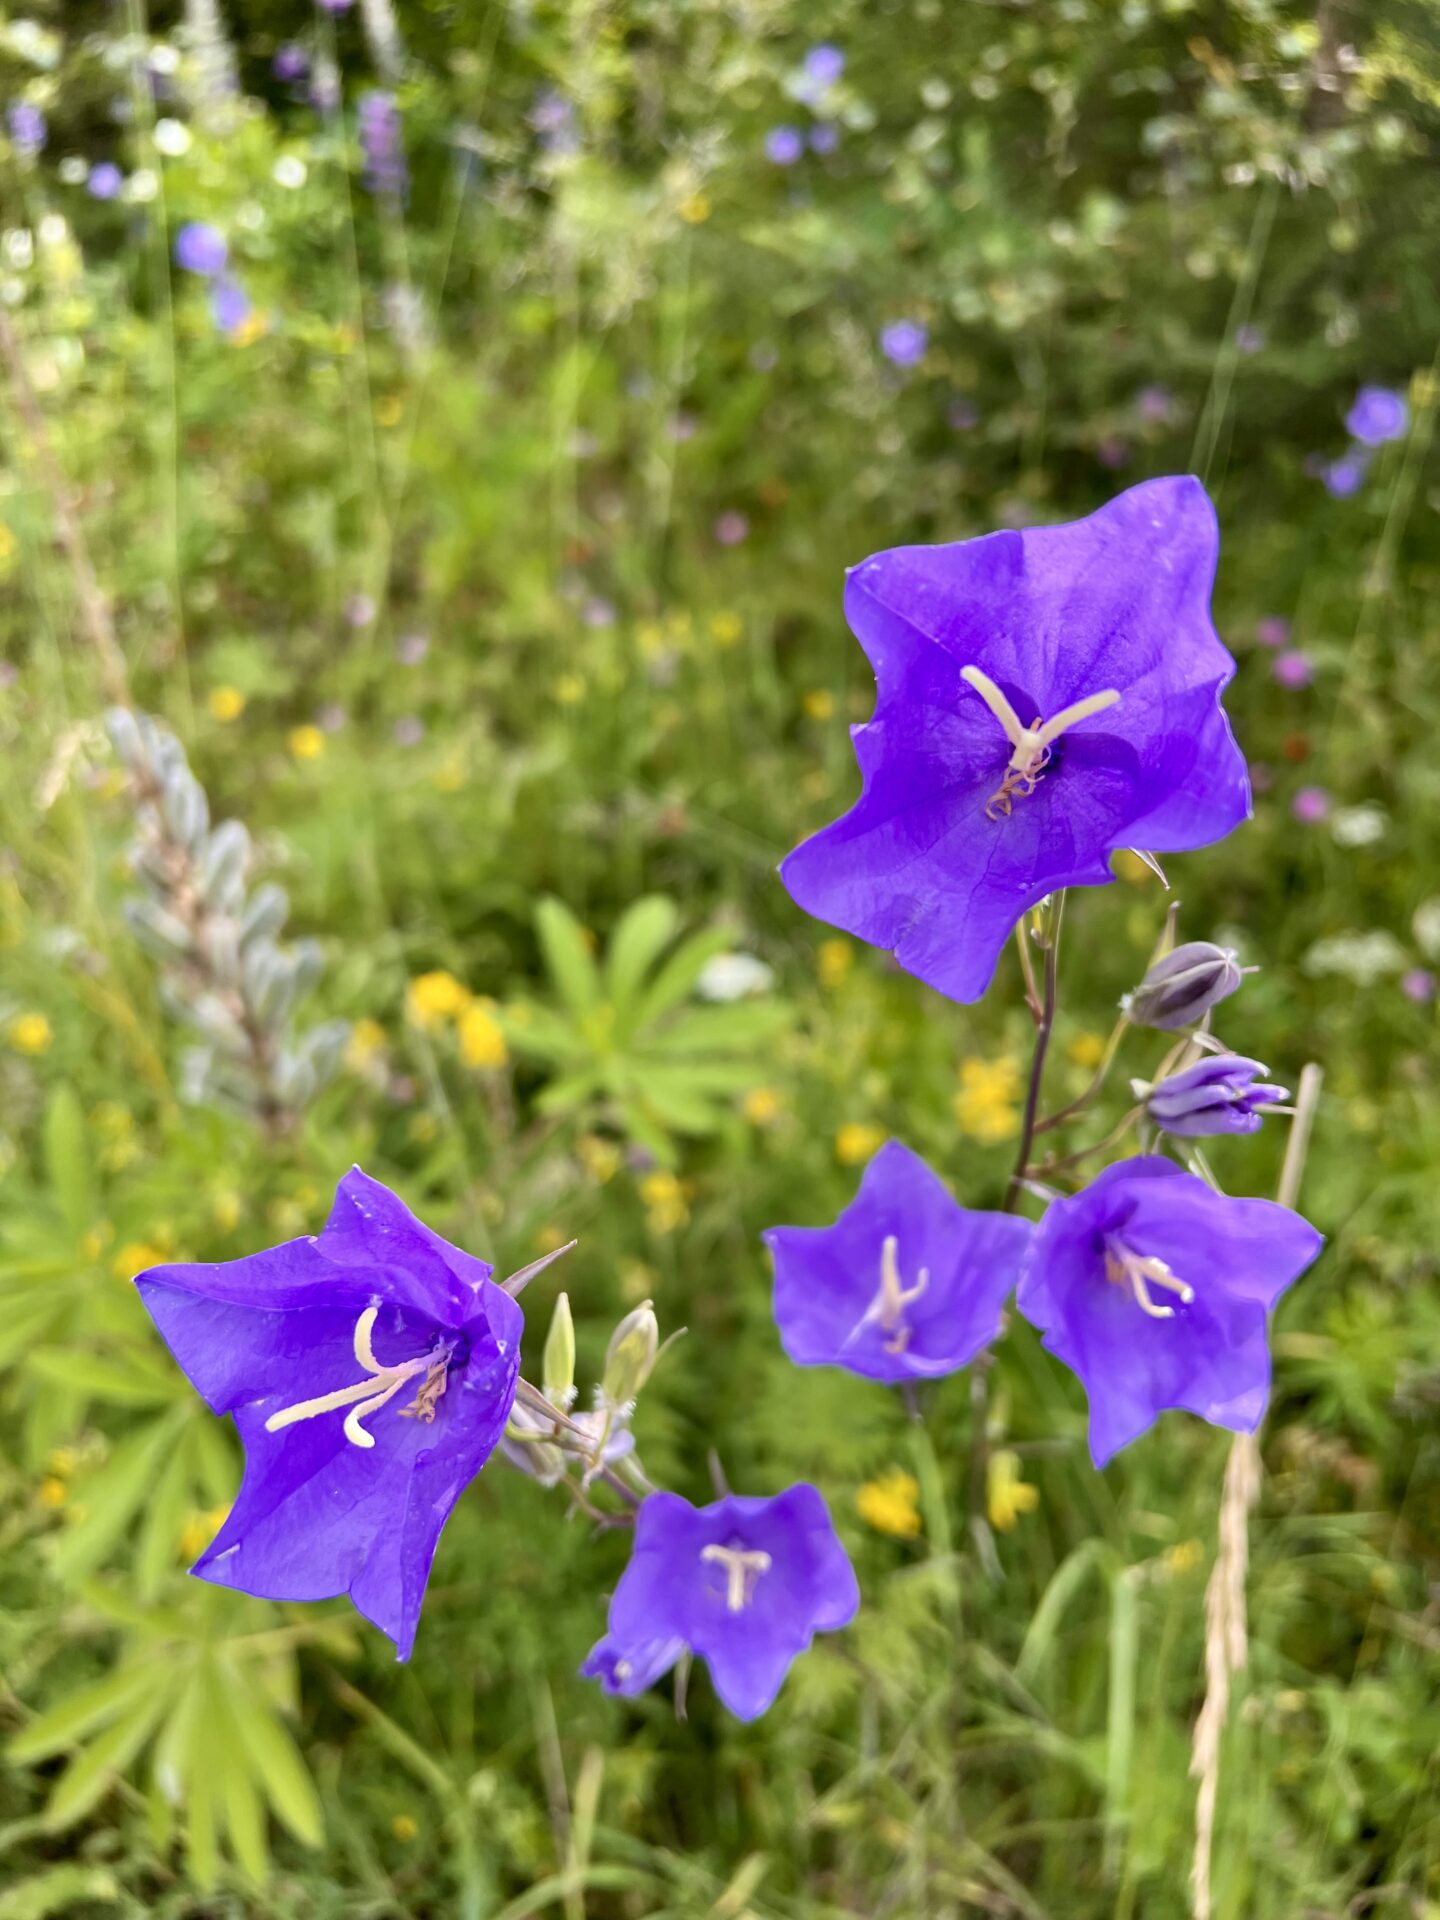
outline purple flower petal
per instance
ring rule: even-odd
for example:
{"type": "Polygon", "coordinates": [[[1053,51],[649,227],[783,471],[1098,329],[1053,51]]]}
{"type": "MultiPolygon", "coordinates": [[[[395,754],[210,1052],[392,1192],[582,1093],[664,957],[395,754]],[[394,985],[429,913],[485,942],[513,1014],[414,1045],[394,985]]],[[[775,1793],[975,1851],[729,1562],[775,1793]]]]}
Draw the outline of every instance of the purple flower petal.
{"type": "Polygon", "coordinates": [[[1210,1054],[1184,1070],[1168,1075],[1153,1088],[1146,1101],[1147,1114],[1163,1131],[1180,1137],[1200,1137],[1231,1133],[1252,1133],[1260,1129],[1264,1108],[1288,1098],[1287,1090],[1271,1084],[1258,1083],[1267,1069],[1258,1061],[1228,1054],[1210,1054]]]}

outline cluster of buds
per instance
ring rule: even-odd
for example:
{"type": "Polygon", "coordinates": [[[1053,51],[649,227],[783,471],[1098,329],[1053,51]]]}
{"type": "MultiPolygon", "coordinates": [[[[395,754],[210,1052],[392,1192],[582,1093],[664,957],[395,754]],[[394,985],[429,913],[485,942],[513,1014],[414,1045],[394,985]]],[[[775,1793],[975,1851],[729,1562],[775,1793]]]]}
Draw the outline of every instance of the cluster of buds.
{"type": "Polygon", "coordinates": [[[1239,989],[1244,973],[1233,951],[1202,940],[1177,946],[1152,963],[1137,989],[1121,1004],[1130,1022],[1186,1036],[1167,1057],[1154,1083],[1132,1080],[1132,1088],[1149,1121],[1164,1133],[1188,1138],[1258,1131],[1265,1111],[1290,1098],[1286,1089],[1261,1080],[1267,1069],[1259,1062],[1229,1052],[1208,1033],[1211,1010],[1239,989]]]}
{"type": "Polygon", "coordinates": [[[138,825],[131,866],[144,891],[124,902],[124,917],[137,940],[162,966],[162,993],[169,1010],[198,1036],[182,1063],[182,1092],[188,1101],[240,1110],[273,1128],[283,1128],[336,1071],[348,1037],[348,1022],[328,1020],[302,1033],[293,1024],[296,1006],[315,984],[324,966],[316,941],[279,942],[290,906],[284,890],[272,882],[249,888],[250,837],[242,823],[231,819],[212,827],[208,799],[174,734],[152,718],[118,706],[107,715],[107,729],[128,777],[138,825]]]}

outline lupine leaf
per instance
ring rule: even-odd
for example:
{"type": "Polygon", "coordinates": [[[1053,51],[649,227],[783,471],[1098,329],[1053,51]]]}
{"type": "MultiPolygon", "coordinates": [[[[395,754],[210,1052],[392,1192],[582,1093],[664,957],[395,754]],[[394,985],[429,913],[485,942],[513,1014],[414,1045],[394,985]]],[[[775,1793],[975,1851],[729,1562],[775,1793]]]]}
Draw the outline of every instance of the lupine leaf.
{"type": "Polygon", "coordinates": [[[564,1003],[578,1016],[595,1009],[601,998],[600,975],[580,923],[565,905],[552,896],[541,901],[536,910],[536,927],[546,967],[564,1003]]]}

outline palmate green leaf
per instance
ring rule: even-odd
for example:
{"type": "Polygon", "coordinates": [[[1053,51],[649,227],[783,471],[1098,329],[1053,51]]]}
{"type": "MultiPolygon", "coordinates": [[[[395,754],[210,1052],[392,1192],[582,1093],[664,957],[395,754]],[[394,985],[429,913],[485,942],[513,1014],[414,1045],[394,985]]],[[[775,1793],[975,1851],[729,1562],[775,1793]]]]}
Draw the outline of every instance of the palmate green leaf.
{"type": "Polygon", "coordinates": [[[143,1748],[163,1716],[171,1694],[162,1669],[154,1669],[152,1683],[74,1759],[59,1780],[46,1805],[46,1824],[53,1830],[64,1829],[85,1815],[104,1795],[143,1748]]]}
{"type": "Polygon", "coordinates": [[[708,962],[733,946],[733,935],[724,929],[715,928],[697,933],[683,942],[657,972],[641,997],[635,1012],[634,1026],[636,1030],[648,1029],[691,994],[708,962]]]}
{"type": "Polygon", "coordinates": [[[183,1389],[177,1373],[160,1370],[150,1355],[136,1350],[120,1360],[60,1347],[35,1347],[25,1355],[25,1365],[28,1372],[62,1387],[83,1392],[88,1397],[118,1406],[149,1407],[175,1402],[183,1389]]]}
{"type": "Polygon", "coordinates": [[[152,1687],[155,1670],[153,1664],[142,1659],[116,1668],[112,1673],[73,1694],[35,1718],[9,1743],[9,1759],[20,1764],[32,1764],[64,1751],[116,1718],[136,1696],[152,1687]]]}
{"type": "Polygon", "coordinates": [[[58,1576],[67,1580],[96,1570],[126,1531],[146,1496],[165,1451],[176,1440],[190,1416],[190,1407],[183,1403],[122,1438],[104,1466],[82,1483],[84,1517],[58,1536],[52,1549],[52,1563],[58,1576]]]}
{"type": "Polygon", "coordinates": [[[316,1789],[297,1746],[268,1699],[253,1684],[251,1678],[222,1659],[217,1671],[239,1739],[261,1789],[276,1817],[299,1842],[312,1849],[321,1845],[324,1829],[323,1815],[316,1789]]]}
{"type": "Polygon", "coordinates": [[[114,1904],[126,1897],[115,1875],[106,1867],[63,1863],[36,1873],[0,1892],[0,1920],[52,1920],[52,1916],[70,1916],[88,1906],[114,1904]]]}
{"type": "Polygon", "coordinates": [[[624,1029],[634,1008],[636,996],[646,974],[675,933],[680,914],[676,903],[666,895],[648,895],[632,904],[621,917],[610,938],[604,962],[604,983],[619,1026],[624,1029]]]}
{"type": "Polygon", "coordinates": [[[653,1035],[646,1035],[646,1051],[680,1054],[733,1051],[760,1045],[793,1024],[793,1009],[783,1001],[756,999],[719,1006],[694,1008],[683,1013],[653,1035]]]}
{"type": "Polygon", "coordinates": [[[522,1002],[510,1009],[501,1011],[499,1018],[506,1040],[519,1051],[562,1062],[586,1058],[592,1050],[584,1035],[558,1013],[530,1002],[522,1002]]]}
{"type": "Polygon", "coordinates": [[[600,975],[581,924],[564,904],[553,896],[539,902],[535,915],[537,932],[546,968],[564,1004],[578,1017],[591,1012],[602,1002],[600,975]]]}
{"type": "Polygon", "coordinates": [[[635,1102],[658,1118],[662,1124],[680,1133],[701,1137],[717,1132],[724,1118],[700,1091],[686,1089],[683,1085],[666,1086],[648,1078],[635,1097],[635,1102]]]}
{"type": "Polygon", "coordinates": [[[194,1437],[198,1429],[192,1425],[165,1462],[145,1504],[134,1564],[135,1585],[142,1598],[154,1597],[177,1564],[178,1544],[196,1477],[197,1464],[194,1437]]]}
{"type": "Polygon", "coordinates": [[[83,1110],[78,1094],[67,1084],[55,1088],[46,1111],[44,1131],[45,1169],[57,1207],[73,1240],[78,1241],[93,1219],[95,1208],[94,1181],[83,1110]]]}

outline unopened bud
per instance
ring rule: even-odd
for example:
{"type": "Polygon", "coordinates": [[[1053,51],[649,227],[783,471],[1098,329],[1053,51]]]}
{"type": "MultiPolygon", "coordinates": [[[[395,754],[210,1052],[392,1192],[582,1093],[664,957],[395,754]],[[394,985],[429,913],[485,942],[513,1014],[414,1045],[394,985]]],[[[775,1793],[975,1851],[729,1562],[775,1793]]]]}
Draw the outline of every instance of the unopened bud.
{"type": "Polygon", "coordinates": [[[1177,947],[1149,968],[1138,988],[1122,1004],[1131,1022],[1167,1031],[1177,1031],[1194,1025],[1210,1009],[1233,993],[1241,985],[1242,971],[1233,952],[1209,942],[1190,942],[1177,947]]]}
{"type": "Polygon", "coordinates": [[[612,1335],[607,1351],[601,1387],[604,1398],[612,1406],[622,1406],[634,1400],[642,1389],[653,1367],[659,1344],[658,1322],[650,1302],[646,1301],[623,1318],[612,1335]]]}
{"type": "Polygon", "coordinates": [[[563,1292],[557,1298],[542,1357],[542,1387],[546,1399],[563,1411],[568,1411],[574,1398],[575,1341],[573,1319],[567,1294],[563,1292]]]}

